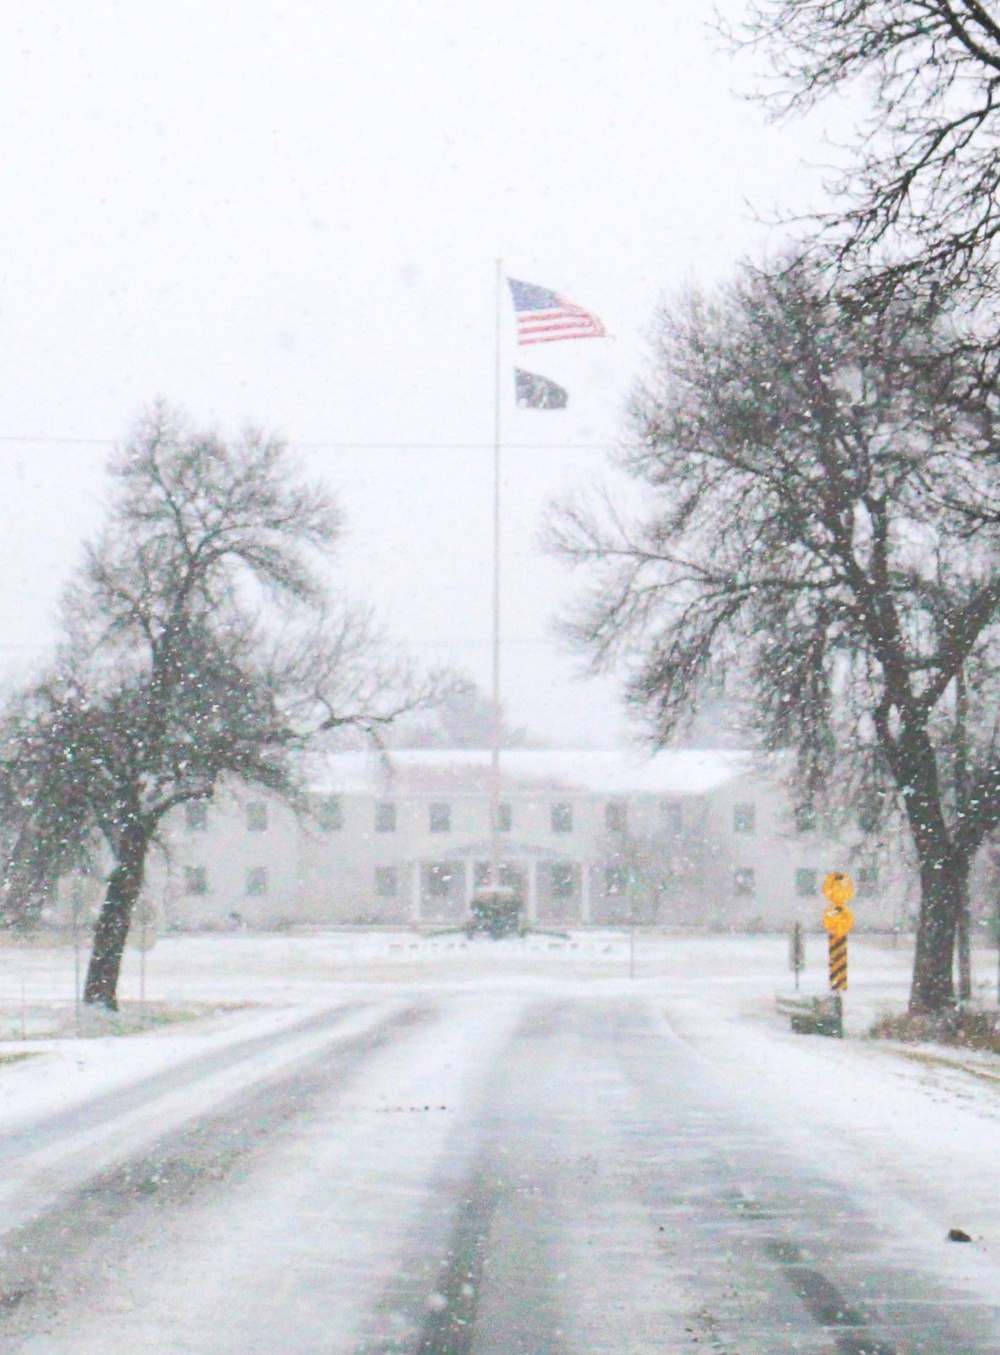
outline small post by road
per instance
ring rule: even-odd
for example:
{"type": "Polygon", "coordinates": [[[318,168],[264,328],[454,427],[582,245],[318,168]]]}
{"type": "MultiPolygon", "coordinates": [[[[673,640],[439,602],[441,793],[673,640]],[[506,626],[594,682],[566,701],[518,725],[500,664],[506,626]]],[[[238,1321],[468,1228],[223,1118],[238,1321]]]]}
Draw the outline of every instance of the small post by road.
{"type": "Polygon", "coordinates": [[[629,904],[629,979],[634,979],[636,975],[636,957],[635,950],[637,911],[636,888],[637,881],[634,870],[629,866],[626,872],[626,894],[629,904]]]}
{"type": "Polygon", "coordinates": [[[140,913],[140,987],[139,1018],[140,1026],[145,1026],[146,982],[147,921],[147,911],[144,907],[140,913]]]}
{"type": "Polygon", "coordinates": [[[790,935],[790,949],[789,964],[794,976],[795,991],[798,991],[800,986],[800,975],[805,967],[805,943],[804,930],[801,922],[797,921],[793,925],[790,935]]]}
{"type": "Polygon", "coordinates": [[[823,923],[829,935],[829,985],[832,992],[839,994],[848,989],[848,954],[847,939],[854,922],[853,912],[846,906],[854,894],[854,884],[850,877],[838,871],[827,876],[823,885],[823,892],[829,903],[823,914],[823,923]]]}
{"type": "Polygon", "coordinates": [[[81,962],[79,928],[82,903],[82,885],[78,876],[74,876],[71,888],[71,923],[74,958],[74,1023],[76,1038],[80,1039],[81,1031],[81,962]]]}
{"type": "Polygon", "coordinates": [[[137,945],[139,952],[139,1003],[138,1018],[140,1027],[144,1028],[147,1014],[147,954],[154,946],[157,940],[156,915],[152,902],[146,894],[142,894],[137,902],[133,915],[133,926],[135,930],[133,944],[137,945]]]}

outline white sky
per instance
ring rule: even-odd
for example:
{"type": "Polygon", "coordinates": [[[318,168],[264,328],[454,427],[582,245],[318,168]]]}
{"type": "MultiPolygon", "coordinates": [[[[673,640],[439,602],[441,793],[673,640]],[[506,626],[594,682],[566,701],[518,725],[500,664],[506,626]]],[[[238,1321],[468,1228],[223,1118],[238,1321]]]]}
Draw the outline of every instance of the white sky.
{"type": "Polygon", "coordinates": [[[349,523],[339,560],[345,587],[372,600],[400,637],[429,659],[454,661],[489,687],[490,510],[495,257],[502,256],[511,275],[558,290],[603,318],[616,338],[515,349],[512,312],[504,297],[505,455],[504,690],[513,718],[564,744],[609,745],[624,729],[612,684],[573,681],[576,661],[558,651],[546,628],[574,581],[535,545],[542,510],[550,497],[594,479],[622,426],[621,406],[642,355],[642,335],[662,291],[725,276],[739,256],[778,241],[750,212],[817,202],[821,174],[802,165],[829,159],[819,120],[775,127],[732,90],[752,83],[754,65],[722,54],[708,26],[713,6],[694,0],[157,0],[8,0],[0,10],[0,563],[0,666],[23,666],[52,641],[54,603],[86,537],[99,525],[109,443],[124,436],[138,409],[160,395],[225,432],[252,421],[283,434],[338,494],[349,523]],[[571,392],[566,413],[513,410],[514,362],[560,380],[571,392]]]}

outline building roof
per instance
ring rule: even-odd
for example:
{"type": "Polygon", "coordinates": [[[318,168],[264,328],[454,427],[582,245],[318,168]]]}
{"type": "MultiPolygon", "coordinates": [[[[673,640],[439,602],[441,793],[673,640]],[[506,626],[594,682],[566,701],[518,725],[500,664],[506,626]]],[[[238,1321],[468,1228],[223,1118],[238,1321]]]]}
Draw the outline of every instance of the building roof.
{"type": "MultiPolygon", "coordinates": [[[[552,750],[516,749],[501,751],[501,777],[504,788],[614,795],[647,794],[690,796],[706,793],[751,770],[752,754],[725,750],[666,750],[649,755],[631,751],[552,750]]],[[[419,750],[394,750],[383,754],[358,752],[331,754],[312,762],[309,788],[316,794],[475,793],[488,791],[491,759],[490,750],[419,750]]]]}

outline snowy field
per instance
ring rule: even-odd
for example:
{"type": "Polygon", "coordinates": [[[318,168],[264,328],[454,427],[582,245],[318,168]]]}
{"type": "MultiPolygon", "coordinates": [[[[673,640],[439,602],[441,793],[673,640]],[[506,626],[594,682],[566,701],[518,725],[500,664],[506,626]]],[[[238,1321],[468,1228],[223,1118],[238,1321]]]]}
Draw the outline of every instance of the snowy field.
{"type": "MultiPolygon", "coordinates": [[[[9,945],[0,951],[0,1015],[11,1037],[0,1042],[0,1064],[0,1230],[51,1265],[52,1238],[72,1234],[68,1201],[100,1199],[101,1268],[88,1267],[89,1234],[72,1245],[64,1297],[3,1317],[8,1294],[35,1293],[36,1281],[0,1270],[0,1352],[230,1352],[534,1350],[641,1355],[702,1347],[727,1355],[787,1351],[949,1355],[1000,1350],[1000,1057],[864,1040],[872,1018],[905,1005],[912,954],[905,940],[853,938],[845,1041],[793,1035],[774,1010],[775,993],[792,991],[785,937],[637,935],[604,932],[493,942],[392,933],[325,933],[312,935],[167,937],[145,956],[145,1031],[120,1038],[91,1023],[74,1039],[74,952],[66,947],[9,945]],[[485,1210],[491,1253],[472,1347],[428,1330],[434,1314],[470,1302],[444,1281],[423,1283],[416,1258],[461,1253],[465,1208],[485,1210]],[[254,1123],[269,1147],[231,1184],[229,1159],[201,1157],[254,1123]],[[875,1297],[884,1325],[842,1332],[822,1294],[875,1297]],[[497,1196],[481,1193],[505,1153],[516,1155],[521,1186],[497,1196]],[[205,1335],[205,1324],[227,1293],[242,1294],[238,1313],[205,1335]],[[164,1162],[183,1162],[191,1180],[174,1198],[164,1162]],[[289,1097],[302,1124],[293,1137],[287,1127],[289,1097]],[[949,1228],[968,1231],[972,1245],[946,1241],[949,1228]]],[[[803,992],[825,989],[825,938],[808,937],[803,992]]],[[[130,1022],[139,1018],[140,955],[129,950],[121,990],[130,1022]]],[[[975,955],[983,995],[994,990],[996,954],[975,955]]]]}
{"type": "MultiPolygon", "coordinates": [[[[610,931],[582,931],[565,937],[541,934],[498,942],[455,935],[428,936],[405,932],[333,931],[289,935],[213,934],[163,937],[144,957],[132,947],[127,950],[118,994],[131,1027],[137,1023],[144,994],[150,1025],[165,1008],[172,1014],[253,1004],[274,1007],[320,1001],[370,985],[377,991],[395,986],[459,991],[469,987],[581,985],[586,992],[683,995],[698,998],[733,1017],[774,1025],[774,995],[794,992],[786,935],[671,935],[666,933],[610,931]]],[[[74,997],[85,974],[87,955],[63,944],[0,944],[0,1040],[76,1031],[74,997]]],[[[850,1035],[863,1035],[878,1014],[905,1010],[912,966],[912,938],[854,937],[850,943],[850,989],[845,1008],[846,1029],[850,1035]]],[[[803,994],[826,991],[826,936],[806,937],[806,969],[800,980],[803,994]]],[[[984,949],[974,954],[975,994],[986,1005],[996,1005],[997,952],[984,949]]],[[[101,1030],[84,1014],[84,1034],[101,1030]]]]}
{"type": "MultiPolygon", "coordinates": [[[[641,992],[651,985],[694,986],[741,1010],[771,1004],[776,991],[792,991],[786,935],[674,935],[637,930],[633,946],[626,931],[583,931],[565,936],[540,934],[497,942],[463,936],[345,930],[295,934],[212,934],[162,937],[143,959],[132,946],[126,952],[119,994],[124,1003],[138,1003],[143,982],[148,1000],[172,1004],[261,1002],[271,1004],[327,999],[334,984],[461,984],[521,980],[612,983],[633,974],[641,992]]],[[[85,972],[87,953],[81,949],[78,959],[69,945],[0,943],[0,1018],[19,1024],[21,1007],[72,1008],[78,966],[85,972]]],[[[851,1022],[859,1031],[874,1010],[898,1010],[905,1006],[912,955],[912,939],[855,937],[850,942],[851,1022]]],[[[820,992],[826,988],[826,937],[807,936],[807,968],[801,979],[803,991],[820,992]]],[[[976,956],[977,985],[985,998],[995,997],[996,952],[984,951],[976,956]]]]}

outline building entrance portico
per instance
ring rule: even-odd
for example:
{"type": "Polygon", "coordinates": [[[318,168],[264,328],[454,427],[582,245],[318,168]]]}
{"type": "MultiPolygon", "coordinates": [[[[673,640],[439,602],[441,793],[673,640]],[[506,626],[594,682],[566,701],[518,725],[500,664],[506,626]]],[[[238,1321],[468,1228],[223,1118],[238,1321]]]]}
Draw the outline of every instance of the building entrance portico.
{"type": "MultiPolygon", "coordinates": [[[[411,915],[413,921],[440,923],[457,922],[464,919],[476,890],[490,884],[491,862],[483,858],[482,845],[477,845],[466,854],[459,850],[453,852],[448,860],[434,861],[417,861],[412,864],[413,893],[411,915]]],[[[508,853],[500,864],[500,884],[518,891],[524,901],[524,911],[528,920],[535,920],[538,915],[537,867],[534,858],[518,859],[508,853]]]]}
{"type": "MultiPolygon", "coordinates": [[[[518,890],[524,900],[525,917],[530,922],[545,920],[581,921],[588,917],[585,881],[589,881],[589,872],[583,864],[565,858],[546,848],[523,842],[507,842],[500,865],[500,885],[518,890]]],[[[456,851],[455,856],[465,862],[466,902],[471,901],[474,891],[489,884],[491,867],[488,843],[476,842],[456,851]]]]}

